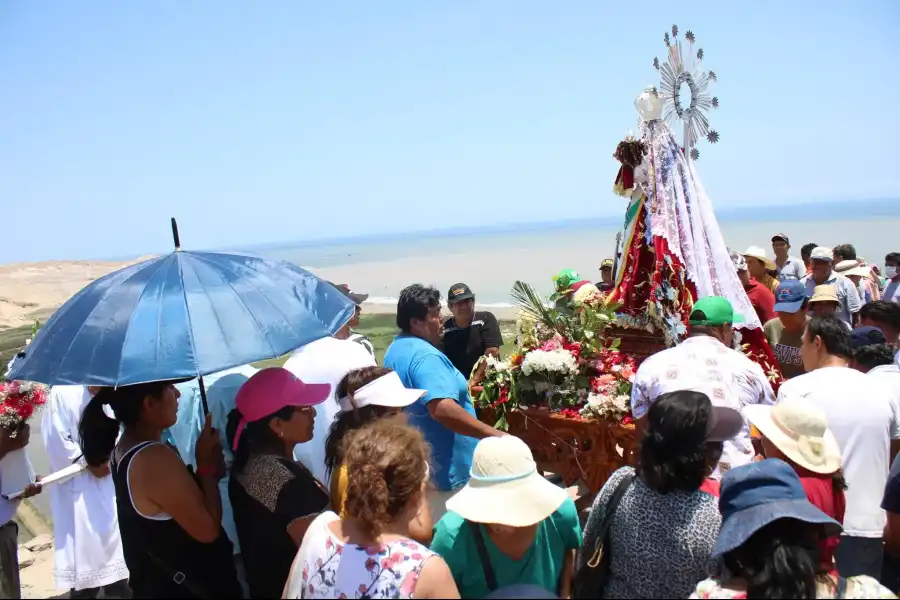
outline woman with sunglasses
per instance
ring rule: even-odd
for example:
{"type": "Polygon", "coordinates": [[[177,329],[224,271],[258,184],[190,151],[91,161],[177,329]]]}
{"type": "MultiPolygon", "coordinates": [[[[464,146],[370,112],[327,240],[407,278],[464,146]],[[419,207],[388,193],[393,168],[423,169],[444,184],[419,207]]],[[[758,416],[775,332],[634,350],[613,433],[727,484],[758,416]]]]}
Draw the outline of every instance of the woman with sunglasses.
{"type": "Polygon", "coordinates": [[[284,368],[268,368],[258,372],[242,385],[235,399],[236,409],[229,415],[227,433],[234,455],[229,491],[251,598],[279,598],[296,552],[312,520],[328,506],[329,496],[307,469],[293,460],[293,448],[312,439],[317,405],[330,397],[330,384],[306,384],[284,368]]]}

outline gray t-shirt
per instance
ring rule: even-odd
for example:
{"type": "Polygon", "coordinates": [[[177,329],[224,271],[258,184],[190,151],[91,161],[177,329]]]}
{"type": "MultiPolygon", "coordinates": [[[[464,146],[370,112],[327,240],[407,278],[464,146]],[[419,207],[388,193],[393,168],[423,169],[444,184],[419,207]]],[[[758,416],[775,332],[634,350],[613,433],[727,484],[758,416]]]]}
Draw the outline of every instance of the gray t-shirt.
{"type": "Polygon", "coordinates": [[[791,280],[801,280],[806,274],[806,268],[802,260],[793,256],[789,256],[786,262],[778,269],[778,278],[779,282],[791,280]]]}

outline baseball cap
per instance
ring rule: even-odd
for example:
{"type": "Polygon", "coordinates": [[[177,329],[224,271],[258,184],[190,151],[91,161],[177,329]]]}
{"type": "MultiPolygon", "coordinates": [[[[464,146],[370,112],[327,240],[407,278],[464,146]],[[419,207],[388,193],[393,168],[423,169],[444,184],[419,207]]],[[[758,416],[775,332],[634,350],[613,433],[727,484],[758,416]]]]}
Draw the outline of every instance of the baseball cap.
{"type": "Polygon", "coordinates": [[[851,344],[853,349],[857,349],[863,346],[886,343],[886,338],[884,334],[879,328],[872,326],[861,326],[852,330],[851,335],[851,344]]]}
{"type": "Polygon", "coordinates": [[[610,258],[606,258],[602,260],[600,267],[601,270],[605,268],[612,268],[614,264],[613,260],[610,258]]]}
{"type": "Polygon", "coordinates": [[[821,302],[829,302],[840,303],[835,286],[825,284],[827,285],[821,285],[815,286],[812,296],[809,301],[810,303],[821,302]]]}
{"type": "Polygon", "coordinates": [[[248,423],[261,420],[286,407],[309,407],[317,405],[325,401],[331,393],[331,385],[326,383],[306,384],[289,371],[280,367],[270,367],[257,372],[242,385],[235,396],[235,405],[241,416],[234,438],[232,448],[236,449],[242,433],[248,423]]]}
{"type": "Polygon", "coordinates": [[[811,252],[810,259],[815,260],[831,262],[833,259],[833,253],[832,249],[824,246],[818,246],[811,252]]]}
{"type": "Polygon", "coordinates": [[[718,296],[708,296],[698,300],[694,305],[691,314],[689,322],[691,325],[714,326],[735,323],[741,323],[745,321],[743,315],[734,313],[732,305],[726,298],[718,296]]]}
{"type": "Polygon", "coordinates": [[[341,411],[347,412],[371,405],[401,408],[409,406],[427,394],[426,390],[405,388],[397,372],[391,371],[361,387],[352,394],[352,398],[346,396],[339,399],[338,403],[341,411]]]}
{"type": "Polygon", "coordinates": [[[474,299],[474,294],[466,284],[462,283],[456,283],[450,287],[448,294],[448,304],[452,305],[460,301],[470,299],[474,299]]]}
{"type": "Polygon", "coordinates": [[[333,285],[346,296],[352,300],[355,304],[359,305],[366,301],[370,296],[367,294],[361,294],[353,292],[350,287],[346,284],[331,284],[333,285]]]}
{"type": "Polygon", "coordinates": [[[783,241],[789,245],[790,245],[789,239],[787,235],[783,233],[779,233],[772,237],[771,242],[779,241],[783,241]]]}
{"type": "Polygon", "coordinates": [[[779,284],[775,291],[775,300],[774,311],[793,314],[800,310],[807,297],[806,292],[806,285],[797,280],[791,280],[779,284]]]}

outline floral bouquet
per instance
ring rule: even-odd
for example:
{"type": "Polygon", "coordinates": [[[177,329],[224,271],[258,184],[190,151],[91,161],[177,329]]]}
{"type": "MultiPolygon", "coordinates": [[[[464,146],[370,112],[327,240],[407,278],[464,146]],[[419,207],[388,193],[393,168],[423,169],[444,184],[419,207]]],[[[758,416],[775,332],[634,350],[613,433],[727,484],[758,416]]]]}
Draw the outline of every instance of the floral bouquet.
{"type": "Polygon", "coordinates": [[[616,322],[615,305],[591,283],[577,281],[567,282],[569,287],[563,287],[557,278],[557,290],[546,303],[528,284],[517,282],[512,291],[513,298],[521,309],[517,323],[517,352],[503,362],[486,356],[481,390],[475,398],[477,406],[492,409],[498,417],[495,426],[504,430],[508,428],[508,413],[520,407],[535,407],[573,418],[594,418],[621,421],[629,418],[629,402],[631,383],[636,366],[634,359],[617,351],[620,340],[608,338],[605,331],[616,322]],[[594,408],[586,410],[591,403],[594,408]]]}
{"type": "Polygon", "coordinates": [[[42,407],[47,401],[49,390],[47,386],[38,383],[22,381],[5,381],[0,384],[0,426],[10,431],[10,437],[15,437],[21,425],[28,421],[38,408],[42,407]]]}

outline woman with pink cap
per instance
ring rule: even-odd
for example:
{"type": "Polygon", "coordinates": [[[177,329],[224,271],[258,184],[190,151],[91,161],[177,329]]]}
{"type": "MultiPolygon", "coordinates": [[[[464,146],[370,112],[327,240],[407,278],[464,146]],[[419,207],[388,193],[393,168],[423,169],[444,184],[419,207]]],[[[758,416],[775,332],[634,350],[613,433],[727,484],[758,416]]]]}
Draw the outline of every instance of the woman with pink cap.
{"type": "Polygon", "coordinates": [[[293,460],[293,448],[312,439],[316,406],[330,396],[330,384],[306,384],[284,368],[267,368],[256,373],[242,385],[235,398],[236,407],[229,416],[226,432],[234,453],[229,492],[249,586],[251,598],[271,598],[280,596],[292,562],[310,522],[329,505],[328,495],[306,468],[293,460]]]}

